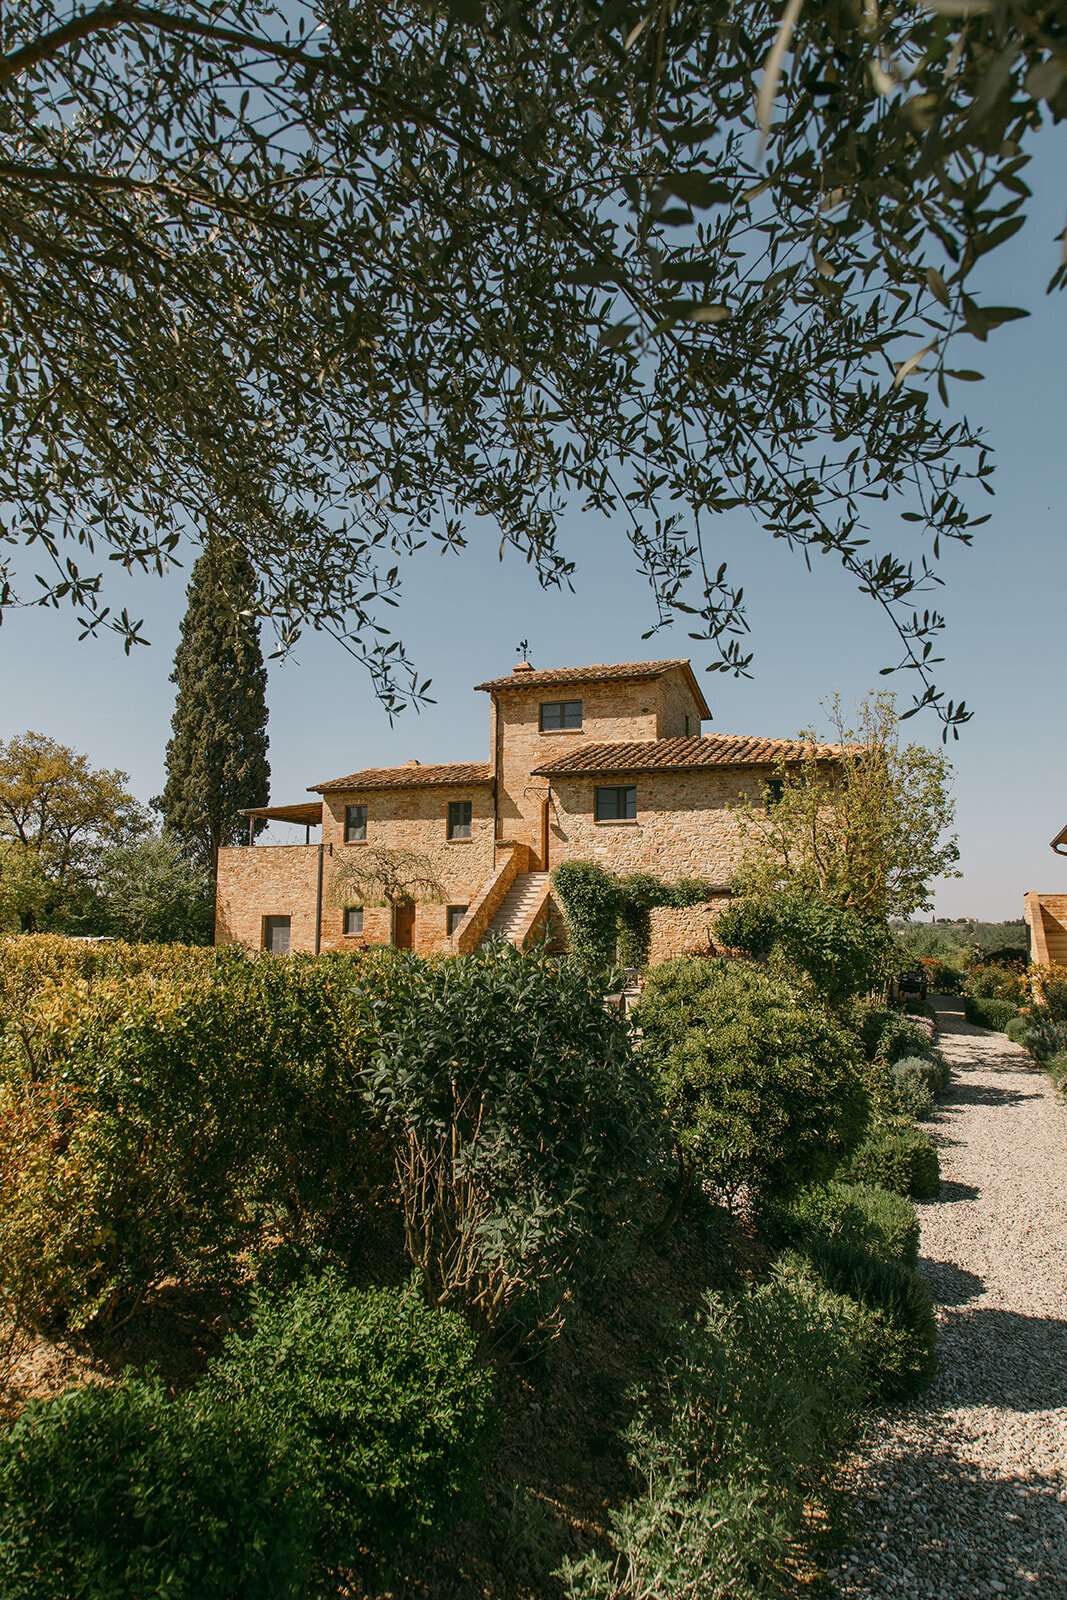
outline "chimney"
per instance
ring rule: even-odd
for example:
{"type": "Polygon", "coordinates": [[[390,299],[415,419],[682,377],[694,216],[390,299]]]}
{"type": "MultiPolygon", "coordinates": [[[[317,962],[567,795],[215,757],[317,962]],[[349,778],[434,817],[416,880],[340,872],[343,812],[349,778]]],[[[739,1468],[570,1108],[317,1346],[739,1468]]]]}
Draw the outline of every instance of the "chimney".
{"type": "Polygon", "coordinates": [[[524,660],[515,664],[512,669],[513,673],[525,673],[534,671],[531,663],[524,660]]]}

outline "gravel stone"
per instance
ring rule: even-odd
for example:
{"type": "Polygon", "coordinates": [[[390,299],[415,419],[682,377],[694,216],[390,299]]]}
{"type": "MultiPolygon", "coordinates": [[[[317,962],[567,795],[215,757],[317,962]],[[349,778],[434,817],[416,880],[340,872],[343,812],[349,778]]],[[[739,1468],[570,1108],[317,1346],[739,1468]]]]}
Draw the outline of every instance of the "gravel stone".
{"type": "Polygon", "coordinates": [[[1046,1076],[1005,1036],[966,1023],[961,1002],[937,1000],[942,1049],[952,1068],[952,1083],[927,1124],[940,1150],[941,1199],[921,1205],[921,1272],[937,1304],[940,1335],[938,1376],[925,1396],[875,1419],[845,1469],[852,1543],[827,1574],[841,1600],[982,1600],[997,1595],[1012,1600],[1067,1600],[1067,1110],[1046,1076]]]}

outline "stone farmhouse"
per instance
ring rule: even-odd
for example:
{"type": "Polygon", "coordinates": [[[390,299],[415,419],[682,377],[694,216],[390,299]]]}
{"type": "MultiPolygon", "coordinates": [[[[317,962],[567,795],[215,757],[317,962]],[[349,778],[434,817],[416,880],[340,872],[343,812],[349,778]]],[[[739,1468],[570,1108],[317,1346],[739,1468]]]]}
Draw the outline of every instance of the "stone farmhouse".
{"type": "MultiPolygon", "coordinates": [[[[1067,894],[1045,893],[1030,890],[1024,896],[1024,915],[1029,931],[1030,957],[1035,964],[1046,966],[1055,965],[1067,968],[1067,894]]],[[[1060,856],[1067,856],[1067,825],[1051,840],[1051,849],[1060,856]]]]}
{"type": "MultiPolygon", "coordinates": [[[[246,815],[305,825],[306,844],[226,848],[218,856],[216,940],[279,952],[313,952],[387,943],[421,952],[472,952],[490,935],[502,935],[518,945],[563,929],[548,880],[551,868],[566,860],[592,860],[619,874],[645,870],[666,881],[700,877],[711,884],[714,896],[702,906],[654,911],[652,960],[705,945],[740,853],[732,807],[740,798],[759,801],[773,782],[776,762],[800,760],[812,748],[793,741],[734,735],[700,736],[709,710],[687,659],[542,670],[521,661],[509,675],[476,686],[489,695],[489,760],[363,769],[309,786],[313,801],[259,808],[246,815]],[[414,851],[430,863],[442,894],[396,905],[344,904],[335,883],[347,857],[373,846],[414,851]]],[[[835,746],[817,746],[817,758],[833,761],[835,746]]]]}

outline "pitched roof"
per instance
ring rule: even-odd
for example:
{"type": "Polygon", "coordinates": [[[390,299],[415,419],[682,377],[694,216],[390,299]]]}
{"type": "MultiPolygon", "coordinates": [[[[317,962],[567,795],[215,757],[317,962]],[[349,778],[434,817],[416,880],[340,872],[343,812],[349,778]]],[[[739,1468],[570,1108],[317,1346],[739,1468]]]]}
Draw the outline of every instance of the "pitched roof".
{"type": "Polygon", "coordinates": [[[582,667],[539,670],[515,670],[506,676],[486,681],[475,686],[477,690],[500,691],[557,686],[584,683],[600,683],[653,680],[672,670],[682,669],[688,678],[692,689],[699,702],[704,720],[711,716],[687,657],[647,662],[612,664],[595,664],[582,667]]]}
{"type": "Polygon", "coordinates": [[[540,765],[535,771],[537,775],[549,776],[593,772],[634,772],[648,770],[694,770],[712,767],[730,767],[772,764],[780,760],[794,762],[812,756],[820,760],[832,760],[843,754],[844,746],[738,735],[719,735],[707,738],[671,738],[641,742],[588,744],[540,765]]]}
{"type": "Polygon", "coordinates": [[[467,786],[492,783],[492,776],[487,762],[423,765],[415,763],[400,767],[367,769],[309,787],[309,792],[320,793],[343,790],[395,789],[416,787],[467,786]]]}

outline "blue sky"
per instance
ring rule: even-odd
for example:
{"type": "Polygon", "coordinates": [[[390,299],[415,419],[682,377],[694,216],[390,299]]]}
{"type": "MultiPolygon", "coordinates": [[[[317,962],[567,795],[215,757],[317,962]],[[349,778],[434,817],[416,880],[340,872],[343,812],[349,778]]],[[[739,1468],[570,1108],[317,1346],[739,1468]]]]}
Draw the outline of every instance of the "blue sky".
{"type": "MultiPolygon", "coordinates": [[[[813,572],[738,511],[715,532],[736,582],[744,582],[756,655],[752,682],[701,672],[710,657],[678,627],[641,641],[655,614],[646,586],[633,570],[624,534],[595,519],[570,518],[563,541],[579,563],[575,595],[541,592],[521,558],[499,560],[491,536],[456,558],[424,551],[409,565],[397,627],[424,675],[432,676],[436,704],[390,725],[362,669],[334,642],[311,634],[287,662],[270,666],[272,797],[282,803],[303,799],[306,785],[371,764],[486,758],[488,699],[471,685],[508,670],[524,637],[537,667],[689,655],[715,717],[705,731],[790,735],[820,719],[819,703],[836,690],[853,705],[871,688],[894,686],[877,671],[895,657],[890,630],[832,561],[818,561],[813,572]]],[[[984,427],[998,459],[991,519],[970,550],[951,549],[940,565],[946,584],[933,601],[948,617],[941,681],[953,698],[965,698],[975,715],[951,750],[963,878],[937,885],[936,913],[997,919],[1020,916],[1024,890],[1067,891],[1067,865],[1047,844],[1067,820],[1067,744],[1064,721],[1067,482],[1067,294],[1043,294],[1061,248],[1054,238],[1064,222],[1067,127],[1046,136],[1030,180],[1040,198],[1030,224],[993,257],[978,287],[987,302],[1028,307],[1034,315],[998,330],[986,346],[962,339],[954,362],[986,371],[985,383],[955,386],[972,420],[984,427]]],[[[174,697],[169,677],[184,602],[185,572],[162,580],[115,578],[112,604],[146,617],[152,645],[127,658],[111,639],[80,641],[71,615],[39,609],[8,614],[0,630],[0,740],[33,728],[87,753],[93,765],[123,768],[142,800],[159,792],[174,697]]],[[[939,725],[928,715],[905,724],[908,739],[939,743],[939,725]]],[[[897,549],[900,525],[888,518],[874,529],[883,544],[897,549]]]]}

